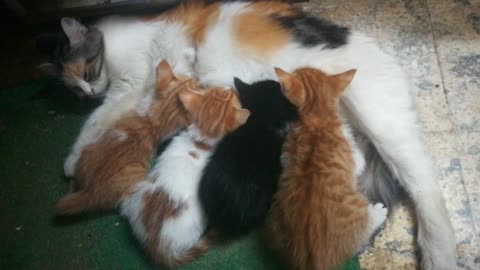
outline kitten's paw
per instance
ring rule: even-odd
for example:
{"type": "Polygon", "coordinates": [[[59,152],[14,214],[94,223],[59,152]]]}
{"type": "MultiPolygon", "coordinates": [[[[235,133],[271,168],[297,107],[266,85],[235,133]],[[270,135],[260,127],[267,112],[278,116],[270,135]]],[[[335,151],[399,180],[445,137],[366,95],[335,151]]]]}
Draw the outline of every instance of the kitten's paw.
{"type": "Polygon", "coordinates": [[[75,173],[75,168],[79,157],[77,154],[73,153],[71,153],[67,158],[64,164],[64,173],[66,177],[73,177],[75,173]]]}
{"type": "Polygon", "coordinates": [[[370,229],[372,233],[376,231],[378,228],[382,226],[386,219],[388,212],[387,208],[381,203],[376,203],[375,205],[371,204],[368,206],[369,218],[370,229]]]}

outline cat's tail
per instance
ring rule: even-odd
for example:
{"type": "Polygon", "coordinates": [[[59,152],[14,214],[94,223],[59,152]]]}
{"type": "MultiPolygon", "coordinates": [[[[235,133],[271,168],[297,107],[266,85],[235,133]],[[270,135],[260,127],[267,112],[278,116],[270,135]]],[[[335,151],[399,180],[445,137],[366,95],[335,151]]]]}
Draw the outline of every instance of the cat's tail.
{"type": "Polygon", "coordinates": [[[163,267],[170,268],[177,268],[183,265],[191,262],[203,255],[209,248],[212,244],[208,237],[202,237],[196,244],[186,251],[175,254],[170,254],[172,253],[167,254],[163,252],[157,252],[150,254],[154,261],[159,265],[163,267]]]}
{"type": "Polygon", "coordinates": [[[75,192],[66,195],[57,202],[55,209],[55,215],[61,216],[77,214],[86,211],[89,207],[91,203],[91,198],[82,192],[75,192]]]}

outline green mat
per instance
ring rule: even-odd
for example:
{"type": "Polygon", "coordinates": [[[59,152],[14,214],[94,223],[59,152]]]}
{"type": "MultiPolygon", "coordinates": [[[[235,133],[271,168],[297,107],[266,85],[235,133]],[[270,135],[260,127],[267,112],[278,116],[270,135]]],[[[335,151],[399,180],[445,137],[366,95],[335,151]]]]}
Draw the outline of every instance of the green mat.
{"type": "MultiPolygon", "coordinates": [[[[27,83],[18,87],[0,91],[0,209],[1,213],[0,232],[1,236],[0,251],[0,269],[125,269],[155,269],[129,231],[127,223],[114,213],[63,219],[53,219],[52,210],[56,201],[67,189],[67,184],[62,175],[63,161],[86,116],[95,106],[95,102],[79,100],[59,84],[49,80],[40,80],[27,83]]],[[[208,269],[215,270],[252,269],[285,269],[271,255],[258,239],[258,234],[253,234],[244,239],[224,246],[212,248],[206,255],[196,262],[181,268],[183,270],[208,269]]],[[[353,258],[343,269],[355,270],[360,268],[357,258],[353,258]]]]}

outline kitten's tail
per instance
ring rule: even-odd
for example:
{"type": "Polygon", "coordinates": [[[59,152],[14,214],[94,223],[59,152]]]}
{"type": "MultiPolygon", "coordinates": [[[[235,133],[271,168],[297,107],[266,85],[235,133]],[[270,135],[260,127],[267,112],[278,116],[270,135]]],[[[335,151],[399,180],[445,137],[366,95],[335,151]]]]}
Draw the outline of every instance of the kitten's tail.
{"type": "Polygon", "coordinates": [[[211,245],[211,242],[208,237],[202,237],[195,245],[188,250],[186,252],[174,255],[170,254],[166,254],[162,252],[156,252],[151,255],[155,263],[167,268],[177,268],[183,265],[191,262],[203,255],[208,249],[211,245]]]}
{"type": "Polygon", "coordinates": [[[91,203],[90,200],[92,199],[84,193],[80,192],[76,192],[66,195],[60,199],[56,205],[55,210],[55,214],[60,216],[77,214],[86,211],[89,207],[91,203]]]}
{"type": "Polygon", "coordinates": [[[88,211],[109,210],[113,209],[118,206],[120,200],[124,191],[123,187],[118,189],[110,192],[95,193],[91,191],[80,191],[71,193],[66,195],[59,200],[55,208],[55,215],[62,216],[73,215],[88,211]]]}

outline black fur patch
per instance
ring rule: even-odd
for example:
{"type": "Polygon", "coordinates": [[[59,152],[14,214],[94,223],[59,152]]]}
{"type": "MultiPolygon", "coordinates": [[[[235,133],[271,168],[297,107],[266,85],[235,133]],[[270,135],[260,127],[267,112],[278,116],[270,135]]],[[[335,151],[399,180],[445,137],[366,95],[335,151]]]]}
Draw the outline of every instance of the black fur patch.
{"type": "Polygon", "coordinates": [[[248,85],[235,78],[235,83],[243,107],[250,110],[251,114],[246,124],[242,126],[235,131],[226,135],[219,143],[204,170],[200,185],[199,194],[200,200],[210,224],[213,228],[224,236],[234,238],[250,232],[255,228],[262,224],[270,208],[281,171],[281,165],[280,158],[286,133],[284,129],[287,124],[297,119],[297,108],[282,95],[279,83],[274,81],[264,81],[248,85]]]}
{"type": "Polygon", "coordinates": [[[343,27],[321,18],[298,10],[295,15],[287,16],[274,16],[274,19],[280,22],[281,25],[287,29],[292,30],[295,40],[307,47],[313,47],[319,45],[325,44],[325,47],[331,49],[340,47],[346,44],[350,31],[347,27],[343,27]]]}

